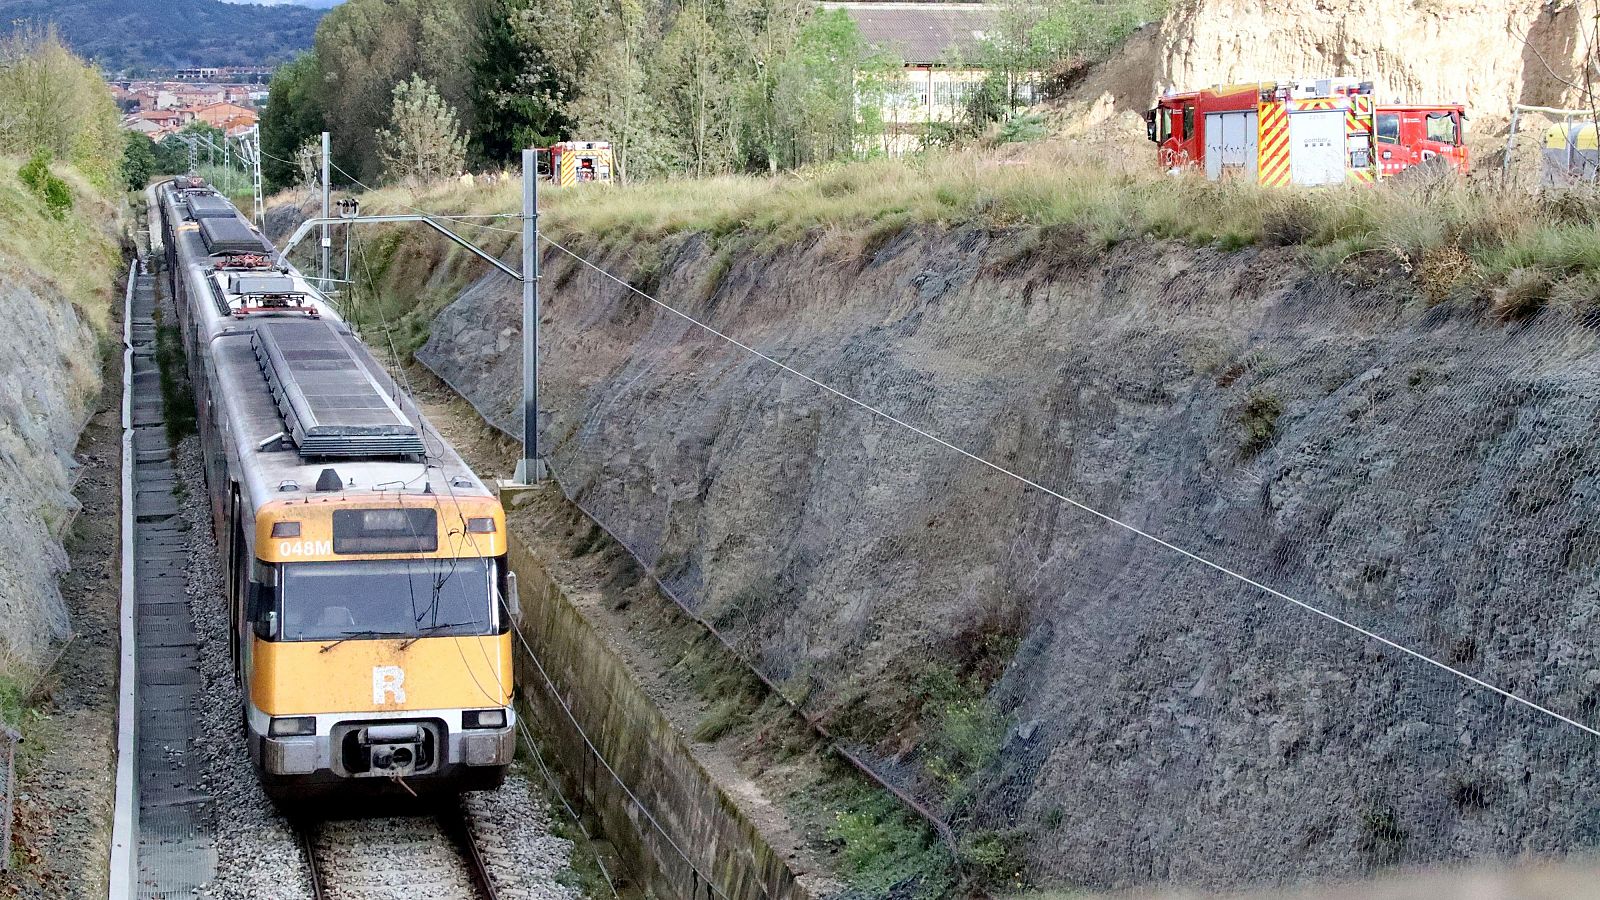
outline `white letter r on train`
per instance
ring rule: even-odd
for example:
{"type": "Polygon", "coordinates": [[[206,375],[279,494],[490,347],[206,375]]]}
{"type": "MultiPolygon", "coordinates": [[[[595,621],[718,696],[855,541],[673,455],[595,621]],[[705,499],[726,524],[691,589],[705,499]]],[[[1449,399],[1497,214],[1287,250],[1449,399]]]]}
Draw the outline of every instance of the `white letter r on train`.
{"type": "Polygon", "coordinates": [[[390,703],[403,704],[407,700],[403,686],[405,675],[403,669],[397,666],[375,666],[372,671],[373,687],[373,703],[380,705],[390,703]]]}

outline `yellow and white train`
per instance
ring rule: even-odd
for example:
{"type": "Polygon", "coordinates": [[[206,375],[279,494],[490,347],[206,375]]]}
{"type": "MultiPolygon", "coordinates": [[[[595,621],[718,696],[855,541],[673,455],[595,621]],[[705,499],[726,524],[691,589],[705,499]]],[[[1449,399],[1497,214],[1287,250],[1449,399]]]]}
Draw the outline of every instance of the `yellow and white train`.
{"type": "Polygon", "coordinates": [[[492,788],[501,782],[515,751],[511,635],[516,586],[507,564],[503,508],[310,283],[282,260],[227,200],[197,181],[181,178],[163,185],[159,194],[168,265],[195,394],[211,515],[227,578],[233,655],[244,698],[244,739],[268,793],[281,802],[344,790],[401,794],[492,788]]]}

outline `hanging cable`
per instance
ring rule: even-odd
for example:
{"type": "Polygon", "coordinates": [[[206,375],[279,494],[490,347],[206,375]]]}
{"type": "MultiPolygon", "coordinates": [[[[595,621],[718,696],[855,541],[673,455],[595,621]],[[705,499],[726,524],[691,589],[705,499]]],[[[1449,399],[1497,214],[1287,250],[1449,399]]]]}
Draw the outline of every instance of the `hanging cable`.
{"type": "Polygon", "coordinates": [[[1016,481],[1027,487],[1041,492],[1142,539],[1387,647],[1594,737],[1600,737],[1600,730],[1440,661],[1371,630],[1288,594],[1064,494],[953,443],[865,401],[846,393],[780,361],[645,292],[550,238],[544,237],[552,247],[673,315],[761,360],[885,421],[1016,481]]]}

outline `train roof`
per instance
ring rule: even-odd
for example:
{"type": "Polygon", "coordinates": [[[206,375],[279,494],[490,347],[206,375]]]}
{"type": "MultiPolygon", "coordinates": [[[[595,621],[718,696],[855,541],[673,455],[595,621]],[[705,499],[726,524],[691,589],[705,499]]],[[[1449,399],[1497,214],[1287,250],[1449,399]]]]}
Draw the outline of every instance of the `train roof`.
{"type": "Polygon", "coordinates": [[[210,351],[208,370],[214,373],[213,402],[221,407],[245,485],[254,504],[277,500],[325,498],[316,488],[326,469],[335,470],[343,491],[477,496],[491,493],[425,417],[412,399],[340,317],[334,305],[297,270],[275,255],[270,243],[241,217],[191,219],[181,190],[167,190],[162,199],[172,223],[180,277],[187,281],[190,314],[210,351]],[[213,248],[204,235],[208,223],[232,221],[249,233],[251,252],[213,248]]]}

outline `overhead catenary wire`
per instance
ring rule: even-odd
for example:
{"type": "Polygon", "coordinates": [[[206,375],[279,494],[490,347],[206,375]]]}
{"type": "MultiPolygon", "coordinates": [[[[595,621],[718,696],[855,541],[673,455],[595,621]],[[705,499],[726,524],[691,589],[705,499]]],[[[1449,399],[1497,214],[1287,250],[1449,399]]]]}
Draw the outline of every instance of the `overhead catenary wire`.
{"type": "Polygon", "coordinates": [[[638,288],[549,237],[542,236],[553,248],[673,315],[711,335],[878,418],[1051,497],[1155,545],[1402,654],[1593,737],[1600,737],[1600,730],[1466,672],[1304,600],[1299,599],[1236,570],[1169,541],[1153,533],[1100,510],[956,444],[868,402],[836,388],[765,353],[638,288]]]}
{"type": "MultiPolygon", "coordinates": [[[[548,693],[562,708],[581,740],[638,810],[677,854],[721,900],[732,900],[687,854],[604,756],[591,739],[550,678],[536,652],[514,618],[507,623],[540,673],[548,693]]],[[[519,717],[518,727],[546,781],[587,840],[593,839],[548,769],[525,723],[519,717]]],[[[408,397],[415,398],[416,394],[408,374],[400,364],[398,352],[392,336],[393,328],[380,304],[378,310],[393,366],[399,369],[399,378],[408,397]]],[[[497,706],[501,700],[485,688],[479,680],[459,641],[453,641],[464,667],[480,694],[497,706]]],[[[375,281],[363,246],[358,237],[355,241],[356,251],[369,289],[374,289],[375,281]]],[[[447,478],[445,482],[446,491],[459,516],[465,516],[451,480],[447,478]]],[[[474,534],[466,533],[465,540],[481,563],[486,560],[474,534]]],[[[614,880],[598,858],[596,862],[613,896],[618,896],[614,880]]],[[[486,648],[478,642],[479,651],[488,663],[486,648]]],[[[424,426],[422,431],[426,436],[428,429],[424,426]]]]}

